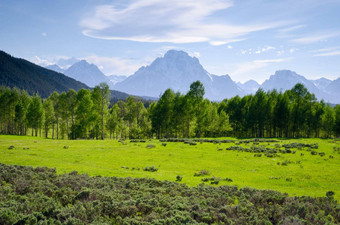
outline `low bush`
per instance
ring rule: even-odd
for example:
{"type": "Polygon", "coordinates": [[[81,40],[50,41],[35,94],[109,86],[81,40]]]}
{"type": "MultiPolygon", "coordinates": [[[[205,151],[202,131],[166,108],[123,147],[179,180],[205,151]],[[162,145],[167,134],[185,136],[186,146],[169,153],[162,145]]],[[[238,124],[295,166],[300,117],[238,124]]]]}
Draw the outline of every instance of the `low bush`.
{"type": "Polygon", "coordinates": [[[155,148],[157,146],[153,144],[149,144],[145,146],[147,147],[145,148],[152,149],[150,148],[155,148]]]}
{"type": "Polygon", "coordinates": [[[149,166],[151,167],[146,167],[142,170],[150,172],[154,172],[158,171],[158,168],[157,168],[153,166],[149,166]]]}
{"type": "Polygon", "coordinates": [[[194,176],[205,176],[210,175],[210,171],[204,170],[203,170],[199,171],[199,172],[194,174],[194,176]]]}
{"type": "Polygon", "coordinates": [[[178,182],[182,181],[182,179],[183,177],[179,175],[176,176],[176,181],[178,182]]]}
{"type": "MultiPolygon", "coordinates": [[[[90,177],[85,174],[79,174],[75,171],[68,174],[57,175],[56,169],[27,167],[23,166],[9,166],[0,163],[0,224],[137,224],[340,224],[340,206],[334,198],[334,191],[327,192],[325,197],[312,198],[307,196],[293,197],[272,190],[259,190],[252,188],[239,188],[235,186],[223,186],[215,187],[202,184],[196,187],[191,187],[173,182],[144,178],[90,177]]],[[[215,178],[214,184],[224,179],[215,178]]],[[[290,182],[289,178],[285,178],[290,182]]]]}

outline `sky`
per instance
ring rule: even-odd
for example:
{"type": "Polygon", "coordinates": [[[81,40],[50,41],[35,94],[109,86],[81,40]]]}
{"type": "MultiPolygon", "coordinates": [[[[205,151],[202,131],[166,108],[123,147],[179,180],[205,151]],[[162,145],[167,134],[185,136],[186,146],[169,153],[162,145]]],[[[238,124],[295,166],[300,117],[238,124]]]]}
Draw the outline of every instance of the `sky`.
{"type": "Polygon", "coordinates": [[[243,82],[252,79],[261,83],[277,70],[286,69],[292,70],[309,79],[317,79],[323,77],[333,80],[340,76],[340,0],[193,0],[71,0],[56,0],[52,1],[40,0],[0,0],[0,49],[16,57],[23,58],[42,66],[57,64],[65,68],[81,58],[96,65],[107,75],[131,75],[142,66],[149,65],[155,58],[161,57],[170,49],[183,50],[196,57],[209,73],[217,75],[229,74],[233,80],[243,82]]]}

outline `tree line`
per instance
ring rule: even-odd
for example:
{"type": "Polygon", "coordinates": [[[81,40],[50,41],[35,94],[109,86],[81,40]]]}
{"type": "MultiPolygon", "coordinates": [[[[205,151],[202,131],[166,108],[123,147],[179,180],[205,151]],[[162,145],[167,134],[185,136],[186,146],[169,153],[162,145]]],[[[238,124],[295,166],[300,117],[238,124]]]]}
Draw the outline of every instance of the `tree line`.
{"type": "Polygon", "coordinates": [[[258,90],[254,95],[238,96],[218,102],[212,102],[204,98],[204,87],[201,82],[197,81],[190,85],[189,91],[185,94],[168,89],[162,94],[158,101],[154,101],[146,108],[141,100],[132,96],[110,105],[110,92],[107,83],[102,83],[91,90],[82,89],[77,92],[71,89],[67,92],[58,93],[54,91],[48,98],[43,99],[37,94],[30,96],[26,91],[15,88],[0,87],[0,133],[9,134],[40,136],[59,139],[83,139],[126,138],[135,139],[157,137],[155,138],[172,137],[178,138],[201,137],[223,137],[227,136],[244,137],[338,137],[340,133],[340,105],[333,107],[317,99],[301,84],[297,84],[290,90],[283,92],[258,90]]]}

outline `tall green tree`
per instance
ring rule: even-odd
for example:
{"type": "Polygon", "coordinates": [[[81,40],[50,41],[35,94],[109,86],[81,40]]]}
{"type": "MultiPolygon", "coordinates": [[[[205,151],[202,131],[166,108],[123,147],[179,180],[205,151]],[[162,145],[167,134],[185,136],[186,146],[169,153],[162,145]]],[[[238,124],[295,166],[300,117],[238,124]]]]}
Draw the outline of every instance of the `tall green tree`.
{"type": "MultiPolygon", "coordinates": [[[[66,107],[71,117],[71,127],[73,127],[75,122],[75,114],[77,106],[77,92],[75,90],[71,89],[69,89],[66,95],[66,107]]],[[[74,135],[74,133],[71,133],[69,139],[75,139],[75,137],[71,135],[74,135]]],[[[69,131],[68,132],[69,134],[69,131]]]]}
{"type": "Polygon", "coordinates": [[[53,105],[55,116],[55,121],[53,122],[52,129],[52,138],[54,139],[55,136],[54,135],[55,131],[54,126],[56,123],[56,136],[58,140],[59,138],[59,121],[61,116],[59,115],[61,114],[60,111],[61,109],[59,105],[59,92],[58,94],[55,90],[49,97],[48,99],[50,99],[53,105]]]}
{"type": "Polygon", "coordinates": [[[91,93],[90,91],[85,89],[82,89],[78,91],[77,96],[77,107],[78,105],[76,112],[76,121],[75,125],[72,129],[72,133],[73,132],[75,137],[78,138],[88,138],[88,132],[90,128],[91,119],[93,111],[93,102],[91,97],[91,93]]]}
{"type": "MultiPolygon", "coordinates": [[[[199,119],[200,115],[202,114],[201,109],[201,104],[203,100],[205,92],[205,90],[203,84],[199,81],[195,81],[197,82],[193,82],[190,86],[190,89],[187,94],[187,95],[191,102],[192,101],[193,106],[192,107],[195,113],[196,120],[199,119]]],[[[197,132],[197,136],[200,137],[201,135],[201,126],[198,126],[197,132]]]]}
{"type": "Polygon", "coordinates": [[[107,107],[110,101],[110,92],[108,84],[104,82],[103,82],[96,86],[95,87],[93,91],[95,94],[96,95],[97,93],[99,98],[96,104],[99,104],[100,113],[101,117],[101,138],[103,141],[104,137],[104,115],[107,111],[107,107]]]}
{"type": "Polygon", "coordinates": [[[336,137],[340,137],[340,105],[336,105],[334,109],[335,113],[335,121],[334,130],[336,137]]]}
{"type": "Polygon", "coordinates": [[[18,131],[17,133],[21,135],[25,135],[26,134],[27,126],[26,114],[27,114],[28,107],[31,101],[31,99],[27,92],[26,91],[22,91],[17,104],[15,107],[15,122],[17,125],[18,131]]]}
{"type": "Polygon", "coordinates": [[[45,136],[47,139],[49,131],[50,130],[50,126],[52,126],[55,120],[55,117],[53,104],[51,100],[50,99],[46,99],[43,104],[44,114],[44,124],[45,136]]]}
{"type": "Polygon", "coordinates": [[[326,135],[327,138],[330,138],[332,135],[335,125],[336,120],[335,113],[331,106],[327,105],[325,108],[325,112],[322,117],[322,122],[326,135]]]}
{"type": "Polygon", "coordinates": [[[43,121],[44,112],[43,107],[40,96],[36,94],[36,95],[32,97],[32,100],[28,108],[26,118],[27,116],[28,125],[31,127],[32,131],[32,137],[33,135],[33,130],[35,131],[35,135],[36,137],[38,133],[38,129],[41,128],[43,121]]]}

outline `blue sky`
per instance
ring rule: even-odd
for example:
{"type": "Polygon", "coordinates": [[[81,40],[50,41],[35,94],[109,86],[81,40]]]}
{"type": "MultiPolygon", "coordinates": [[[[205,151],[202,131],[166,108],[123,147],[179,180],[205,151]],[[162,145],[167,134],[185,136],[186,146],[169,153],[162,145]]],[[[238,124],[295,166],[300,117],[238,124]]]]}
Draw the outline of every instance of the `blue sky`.
{"type": "Polygon", "coordinates": [[[340,78],[340,0],[334,0],[198,0],[116,0],[112,1],[92,0],[57,0],[53,1],[39,0],[0,0],[0,49],[14,56],[27,59],[41,65],[45,65],[57,63],[65,67],[78,59],[84,59],[97,65],[106,74],[131,75],[141,66],[150,64],[156,57],[163,56],[168,49],[183,50],[198,58],[205,69],[212,74],[220,75],[229,74],[233,80],[242,82],[252,79],[262,82],[279,69],[290,69],[310,79],[316,79],[322,77],[333,79],[340,78]]]}

